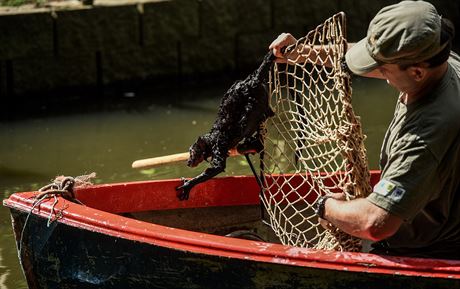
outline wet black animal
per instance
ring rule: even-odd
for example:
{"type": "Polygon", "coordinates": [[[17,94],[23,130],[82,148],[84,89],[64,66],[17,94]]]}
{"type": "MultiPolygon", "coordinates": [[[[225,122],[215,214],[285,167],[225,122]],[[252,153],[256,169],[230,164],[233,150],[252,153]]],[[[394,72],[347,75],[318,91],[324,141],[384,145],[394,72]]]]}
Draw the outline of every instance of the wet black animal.
{"type": "Polygon", "coordinates": [[[269,105],[268,92],[267,86],[269,71],[275,57],[271,50],[264,58],[259,68],[243,80],[236,81],[224,95],[219,106],[217,117],[210,131],[199,137],[189,150],[190,156],[187,163],[188,167],[195,167],[204,160],[210,159],[211,166],[202,173],[194,178],[186,181],[181,186],[177,187],[178,195],[179,200],[187,200],[191,189],[196,185],[205,181],[224,171],[226,166],[226,160],[228,156],[228,151],[238,145],[238,152],[250,151],[254,151],[258,152],[264,148],[259,136],[260,127],[263,122],[274,114],[269,105]]]}

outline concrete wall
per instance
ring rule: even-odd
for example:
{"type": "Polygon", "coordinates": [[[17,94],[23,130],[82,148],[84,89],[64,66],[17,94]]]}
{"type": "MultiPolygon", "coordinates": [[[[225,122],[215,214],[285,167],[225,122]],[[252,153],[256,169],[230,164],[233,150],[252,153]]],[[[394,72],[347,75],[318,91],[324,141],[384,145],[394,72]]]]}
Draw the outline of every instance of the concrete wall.
{"type": "MultiPolygon", "coordinates": [[[[153,84],[167,80],[175,81],[191,77],[198,78],[253,69],[265,53],[270,42],[281,32],[290,32],[300,37],[328,17],[339,11],[345,11],[348,17],[348,39],[352,42],[364,37],[369,21],[381,7],[398,1],[386,0],[181,0],[136,2],[115,5],[97,1],[95,6],[87,7],[35,9],[27,12],[20,10],[2,11],[0,18],[0,99],[8,99],[14,96],[46,94],[55,91],[78,88],[100,91],[105,87],[119,83],[148,81],[153,84]]],[[[454,21],[458,30],[460,15],[460,2],[433,0],[440,13],[454,21]]]]}

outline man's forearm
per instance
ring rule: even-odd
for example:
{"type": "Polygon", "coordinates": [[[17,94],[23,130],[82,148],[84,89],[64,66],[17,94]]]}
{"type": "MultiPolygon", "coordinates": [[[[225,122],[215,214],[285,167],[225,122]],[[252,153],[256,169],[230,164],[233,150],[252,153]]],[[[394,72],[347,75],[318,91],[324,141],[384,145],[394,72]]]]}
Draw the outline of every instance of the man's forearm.
{"type": "Polygon", "coordinates": [[[402,223],[401,219],[376,206],[364,198],[360,198],[350,201],[344,201],[333,199],[328,199],[325,206],[325,211],[324,218],[332,224],[348,234],[361,238],[376,241],[386,238],[394,234],[402,223]]]}

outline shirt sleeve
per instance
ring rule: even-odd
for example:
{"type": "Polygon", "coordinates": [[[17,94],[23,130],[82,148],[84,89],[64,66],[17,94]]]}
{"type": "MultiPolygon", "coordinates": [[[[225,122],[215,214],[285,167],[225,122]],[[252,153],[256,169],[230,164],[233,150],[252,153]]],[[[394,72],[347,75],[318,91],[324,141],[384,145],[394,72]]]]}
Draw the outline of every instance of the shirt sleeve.
{"type": "Polygon", "coordinates": [[[372,203],[407,221],[413,219],[417,213],[421,211],[429,201],[437,197],[440,189],[439,179],[437,170],[438,162],[431,152],[427,149],[426,144],[419,140],[413,140],[409,141],[402,141],[398,143],[391,154],[382,173],[381,180],[374,188],[373,192],[366,198],[372,203]]]}

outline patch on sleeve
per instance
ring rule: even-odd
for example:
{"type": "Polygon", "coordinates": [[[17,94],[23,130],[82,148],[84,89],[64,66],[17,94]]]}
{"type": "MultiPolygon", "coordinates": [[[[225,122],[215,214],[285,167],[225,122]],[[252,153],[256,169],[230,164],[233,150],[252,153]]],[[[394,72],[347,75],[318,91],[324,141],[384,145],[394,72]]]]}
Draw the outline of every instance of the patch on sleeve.
{"type": "Polygon", "coordinates": [[[388,197],[395,201],[396,201],[400,200],[403,195],[404,195],[405,191],[403,188],[389,181],[382,179],[374,186],[374,190],[373,191],[381,195],[382,196],[388,197]]]}

